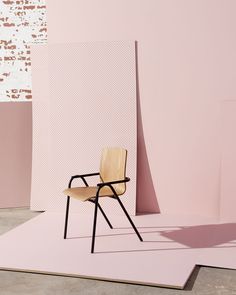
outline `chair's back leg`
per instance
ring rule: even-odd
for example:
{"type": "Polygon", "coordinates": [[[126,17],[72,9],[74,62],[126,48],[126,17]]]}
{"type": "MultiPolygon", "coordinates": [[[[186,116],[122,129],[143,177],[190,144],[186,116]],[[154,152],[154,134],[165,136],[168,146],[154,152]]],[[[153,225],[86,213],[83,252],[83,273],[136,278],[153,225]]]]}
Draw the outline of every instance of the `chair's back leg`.
{"type": "Polygon", "coordinates": [[[91,249],[91,253],[94,253],[95,240],[96,230],[97,217],[98,205],[99,205],[98,200],[98,193],[95,200],[94,220],[93,223],[93,227],[92,242],[91,249]]]}
{"type": "Polygon", "coordinates": [[[111,229],[113,229],[113,228],[109,220],[104,211],[99,203],[98,202],[98,206],[103,216],[111,229]]]}
{"type": "Polygon", "coordinates": [[[69,212],[70,198],[71,197],[67,196],[66,212],[65,219],[64,234],[64,238],[65,240],[67,236],[67,232],[68,218],[69,212]]]}
{"type": "MultiPolygon", "coordinates": [[[[100,204],[98,202],[98,207],[106,221],[111,229],[113,229],[113,227],[111,223],[105,213],[100,204]]],[[[91,199],[88,201],[95,204],[95,201],[91,199]]]]}
{"type": "Polygon", "coordinates": [[[117,195],[116,197],[115,195],[115,199],[117,199],[120,205],[128,219],[133,228],[137,235],[140,241],[144,241],[143,240],[137,229],[129,215],[123,204],[117,195]]]}

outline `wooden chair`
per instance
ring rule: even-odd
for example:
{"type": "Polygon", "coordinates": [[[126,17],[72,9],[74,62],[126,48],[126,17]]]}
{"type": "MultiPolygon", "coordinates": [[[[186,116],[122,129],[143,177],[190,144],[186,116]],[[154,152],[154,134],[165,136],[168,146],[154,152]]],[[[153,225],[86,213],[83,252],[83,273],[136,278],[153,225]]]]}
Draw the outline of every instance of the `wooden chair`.
{"type": "Polygon", "coordinates": [[[95,204],[93,227],[92,238],[91,253],[94,253],[95,237],[96,231],[97,215],[98,207],[101,212],[103,216],[108,224],[110,228],[113,228],[110,222],[102,208],[99,203],[99,199],[105,197],[109,197],[118,201],[119,205],[120,205],[137,235],[140,241],[143,241],[142,238],[134,224],[119,197],[119,196],[124,194],[126,190],[126,183],[131,180],[125,176],[126,169],[127,153],[126,149],[120,148],[103,148],[102,155],[100,165],[100,172],[80,175],[76,175],[72,176],[69,182],[68,188],[62,192],[67,196],[66,213],[65,218],[64,237],[65,240],[67,236],[67,230],[70,200],[71,197],[82,201],[87,201],[91,202],[95,204]],[[89,186],[85,178],[92,176],[100,176],[100,182],[95,186],[89,186]],[[83,187],[71,187],[72,181],[77,178],[81,178],[85,186],[83,187]]]}

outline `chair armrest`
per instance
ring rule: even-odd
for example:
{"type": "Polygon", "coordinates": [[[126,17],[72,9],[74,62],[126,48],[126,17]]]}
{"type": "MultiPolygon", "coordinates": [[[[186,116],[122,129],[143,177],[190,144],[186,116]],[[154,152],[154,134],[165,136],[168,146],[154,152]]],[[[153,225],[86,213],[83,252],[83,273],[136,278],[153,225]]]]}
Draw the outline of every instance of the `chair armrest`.
{"type": "Polygon", "coordinates": [[[100,175],[100,174],[101,173],[98,172],[94,173],[84,174],[71,176],[71,179],[80,178],[84,177],[88,177],[100,175]]]}
{"type": "Polygon", "coordinates": [[[121,180],[119,180],[107,182],[98,183],[97,186],[101,187],[104,186],[108,185],[109,186],[113,184],[123,183],[126,182],[130,181],[130,178],[129,177],[125,177],[125,179],[121,180]]]}
{"type": "Polygon", "coordinates": [[[97,184],[98,188],[97,195],[96,197],[98,198],[100,190],[102,187],[106,186],[110,187],[111,191],[113,192],[114,196],[116,195],[117,197],[117,194],[113,186],[113,184],[124,183],[130,181],[130,178],[126,177],[124,178],[126,179],[113,181],[108,182],[104,182],[100,183],[97,184]]]}
{"type": "Polygon", "coordinates": [[[68,185],[68,188],[71,188],[72,181],[77,178],[81,178],[85,185],[88,186],[88,184],[86,180],[85,181],[85,177],[88,177],[100,175],[100,173],[98,172],[94,173],[84,174],[79,175],[75,175],[71,176],[71,178],[68,185]]]}

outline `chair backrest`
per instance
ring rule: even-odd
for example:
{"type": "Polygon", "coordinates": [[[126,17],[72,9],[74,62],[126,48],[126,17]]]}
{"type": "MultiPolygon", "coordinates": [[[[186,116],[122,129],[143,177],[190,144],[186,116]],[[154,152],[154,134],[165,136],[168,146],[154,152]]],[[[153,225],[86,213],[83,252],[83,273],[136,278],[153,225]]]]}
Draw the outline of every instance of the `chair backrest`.
{"type": "MultiPolygon", "coordinates": [[[[126,172],[127,150],[117,147],[113,147],[115,148],[104,148],[102,152],[102,155],[100,165],[100,175],[102,182],[106,182],[125,179],[126,173],[126,172]]],[[[124,194],[126,189],[126,184],[124,183],[119,183],[121,184],[117,184],[113,185],[114,188],[118,195],[124,194]]]]}

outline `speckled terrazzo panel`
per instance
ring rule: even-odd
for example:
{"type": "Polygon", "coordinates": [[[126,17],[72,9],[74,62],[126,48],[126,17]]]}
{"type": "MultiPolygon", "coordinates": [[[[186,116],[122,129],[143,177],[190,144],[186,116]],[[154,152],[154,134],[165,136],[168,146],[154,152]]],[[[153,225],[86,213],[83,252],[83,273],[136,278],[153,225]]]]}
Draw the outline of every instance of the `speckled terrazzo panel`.
{"type": "Polygon", "coordinates": [[[1,33],[0,38],[0,101],[27,101],[32,100],[31,69],[30,44],[45,43],[47,39],[46,16],[46,11],[45,0],[1,0],[0,5],[0,29],[1,33]]]}

